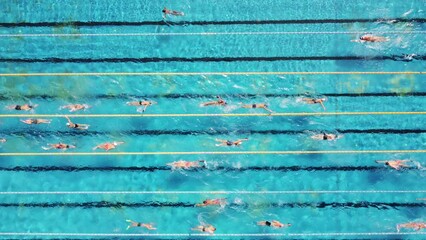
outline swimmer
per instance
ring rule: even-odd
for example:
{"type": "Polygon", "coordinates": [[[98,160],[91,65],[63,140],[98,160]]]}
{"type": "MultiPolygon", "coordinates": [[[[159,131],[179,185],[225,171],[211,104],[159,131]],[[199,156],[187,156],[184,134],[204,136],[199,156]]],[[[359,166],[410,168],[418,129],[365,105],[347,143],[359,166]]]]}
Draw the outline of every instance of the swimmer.
{"type": "Polygon", "coordinates": [[[374,161],[377,163],[385,163],[385,165],[389,166],[394,169],[399,170],[403,167],[411,167],[405,164],[407,162],[411,162],[411,160],[390,160],[388,161],[374,161]]]}
{"type": "Polygon", "coordinates": [[[331,134],[321,133],[323,134],[318,134],[311,136],[312,139],[319,140],[325,140],[329,141],[339,139],[337,138],[341,138],[337,135],[335,134],[331,134]]]}
{"type": "Polygon", "coordinates": [[[257,225],[262,226],[268,226],[276,228],[289,227],[292,225],[289,223],[285,224],[281,223],[280,222],[276,220],[271,220],[273,221],[259,221],[257,224],[257,225]]]}
{"type": "Polygon", "coordinates": [[[193,161],[188,161],[181,160],[170,163],[167,163],[167,165],[171,167],[173,169],[185,169],[194,168],[205,167],[206,162],[205,160],[193,161]],[[201,162],[204,165],[200,165],[201,162]]]}
{"type": "Polygon", "coordinates": [[[5,143],[7,140],[4,138],[0,138],[0,143],[5,143]]]}
{"type": "Polygon", "coordinates": [[[226,204],[226,198],[222,198],[218,199],[208,199],[204,200],[202,204],[197,204],[194,206],[199,207],[203,207],[211,205],[221,205],[226,204]]]}
{"type": "Polygon", "coordinates": [[[90,106],[86,104],[68,104],[70,105],[65,105],[60,107],[60,111],[62,109],[70,109],[69,112],[72,112],[85,109],[90,108],[90,106]]]}
{"type": "Polygon", "coordinates": [[[149,101],[143,100],[145,101],[137,101],[127,102],[126,104],[130,106],[136,106],[141,107],[139,106],[144,106],[143,110],[141,111],[144,112],[147,108],[147,107],[152,105],[157,103],[153,101],[149,101]]]}
{"type": "Polygon", "coordinates": [[[28,119],[24,120],[19,120],[22,122],[26,124],[50,124],[51,122],[51,120],[45,119],[28,119]]]}
{"type": "Polygon", "coordinates": [[[166,15],[180,16],[184,16],[184,13],[179,11],[171,10],[170,10],[165,7],[164,8],[162,11],[163,15],[163,18],[165,18],[168,16],[166,15]]]}
{"type": "Polygon", "coordinates": [[[41,147],[45,150],[56,149],[60,149],[64,150],[72,148],[76,148],[74,147],[76,146],[62,143],[59,143],[55,144],[47,144],[51,147],[41,147]]]}
{"type": "Polygon", "coordinates": [[[153,227],[153,224],[149,224],[136,222],[131,220],[127,220],[125,221],[130,223],[130,225],[125,229],[127,230],[134,227],[143,227],[148,229],[149,230],[155,230],[157,229],[153,227]]]}
{"type": "Polygon", "coordinates": [[[227,104],[225,100],[223,100],[220,96],[216,96],[217,100],[218,99],[217,101],[214,101],[203,103],[199,106],[225,106],[227,104]]]}
{"type": "Polygon", "coordinates": [[[389,41],[389,38],[385,37],[376,36],[372,35],[364,35],[360,37],[356,40],[350,40],[353,42],[362,42],[360,43],[367,42],[384,42],[389,41]]]}
{"type": "Polygon", "coordinates": [[[418,231],[422,229],[426,228],[426,223],[422,222],[409,222],[411,223],[400,224],[396,225],[397,232],[400,232],[400,229],[403,228],[411,228],[415,230],[416,231],[418,231]]]}
{"type": "Polygon", "coordinates": [[[220,142],[220,144],[216,144],[216,146],[239,146],[244,142],[242,141],[247,141],[248,139],[249,138],[245,138],[243,139],[239,139],[235,141],[224,140],[220,139],[216,139],[217,142],[220,142]]]}
{"type": "Polygon", "coordinates": [[[68,123],[66,124],[69,128],[82,130],[86,130],[88,129],[90,125],[86,124],[78,124],[72,123],[70,119],[68,118],[70,117],[65,116],[65,117],[68,121],[68,123]]]}
{"type": "Polygon", "coordinates": [[[113,141],[115,142],[109,143],[109,142],[97,145],[97,146],[92,149],[93,150],[95,150],[99,148],[108,151],[112,149],[117,148],[115,147],[122,144],[125,142],[117,142],[113,141]]]}
{"type": "Polygon", "coordinates": [[[206,232],[212,234],[216,231],[216,228],[209,224],[210,225],[203,225],[195,227],[197,228],[192,228],[191,230],[195,231],[206,232]]]}
{"type": "Polygon", "coordinates": [[[12,110],[16,110],[20,111],[18,110],[28,111],[33,109],[37,107],[38,106],[37,104],[33,105],[26,104],[22,105],[13,105],[7,106],[8,109],[12,110]]]}
{"type": "Polygon", "coordinates": [[[323,108],[325,112],[326,109],[324,105],[323,102],[327,100],[324,98],[304,98],[301,100],[308,104],[320,104],[323,108]]]}
{"type": "Polygon", "coordinates": [[[274,112],[269,109],[267,104],[261,103],[259,104],[246,104],[241,107],[244,108],[250,108],[248,109],[253,108],[253,109],[257,108],[262,108],[267,111],[271,113],[272,113],[274,112]]]}

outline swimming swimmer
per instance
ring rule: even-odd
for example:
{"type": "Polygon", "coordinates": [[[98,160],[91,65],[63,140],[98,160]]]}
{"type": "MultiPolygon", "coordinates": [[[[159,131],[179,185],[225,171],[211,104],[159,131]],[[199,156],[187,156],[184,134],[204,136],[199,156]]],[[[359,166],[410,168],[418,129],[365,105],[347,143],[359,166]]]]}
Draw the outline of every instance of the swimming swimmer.
{"type": "Polygon", "coordinates": [[[205,167],[206,162],[205,160],[193,161],[188,161],[180,160],[171,163],[167,163],[167,165],[171,167],[173,170],[176,169],[185,169],[194,168],[205,167]],[[202,163],[202,165],[199,164],[202,163]]]}
{"type": "Polygon", "coordinates": [[[33,109],[37,107],[39,105],[35,104],[33,105],[25,104],[23,105],[12,105],[5,107],[11,110],[16,110],[20,111],[18,110],[28,111],[33,109]]]}
{"type": "Polygon", "coordinates": [[[226,204],[226,198],[222,198],[218,199],[208,199],[204,200],[202,204],[197,204],[194,206],[199,207],[203,207],[211,205],[221,205],[226,204]]]}
{"type": "Polygon", "coordinates": [[[195,227],[197,228],[192,228],[191,230],[195,231],[206,232],[212,234],[216,231],[216,228],[209,224],[210,225],[202,225],[195,227]]]}
{"type": "Polygon", "coordinates": [[[24,120],[19,120],[22,122],[26,124],[50,124],[51,122],[51,120],[45,119],[28,119],[24,120]]]}
{"type": "Polygon", "coordinates": [[[163,15],[163,18],[165,18],[168,16],[166,15],[180,16],[184,16],[184,13],[179,11],[171,10],[170,10],[165,7],[164,8],[162,11],[163,15]]]}
{"type": "Polygon", "coordinates": [[[257,224],[257,225],[262,226],[267,226],[276,228],[289,227],[292,225],[289,223],[285,224],[281,223],[280,222],[276,220],[271,220],[273,221],[259,221],[257,224]]]}
{"type": "Polygon", "coordinates": [[[218,99],[217,101],[214,101],[203,103],[199,106],[225,106],[227,104],[225,100],[223,100],[220,96],[216,96],[217,100],[218,99]]]}
{"type": "Polygon", "coordinates": [[[72,148],[76,148],[74,147],[76,146],[62,143],[59,143],[55,144],[47,144],[51,147],[41,147],[45,150],[56,149],[60,149],[64,150],[72,148]]]}
{"type": "Polygon", "coordinates": [[[350,40],[353,42],[362,42],[360,43],[367,42],[384,42],[389,41],[389,38],[387,37],[383,37],[371,35],[364,35],[360,37],[356,40],[350,40]]]}
{"type": "Polygon", "coordinates": [[[127,220],[125,221],[130,223],[130,225],[125,229],[127,230],[134,227],[143,227],[148,229],[149,230],[156,230],[156,228],[154,228],[153,224],[149,224],[136,222],[131,220],[127,220]]]}
{"type": "Polygon", "coordinates": [[[145,101],[137,101],[127,102],[126,104],[130,106],[136,106],[141,107],[139,106],[144,106],[143,110],[141,111],[144,112],[147,108],[147,107],[152,105],[157,103],[153,101],[149,101],[143,100],[145,101]]]}
{"type": "Polygon", "coordinates": [[[113,141],[115,142],[109,143],[109,142],[97,145],[97,146],[92,149],[93,150],[95,150],[99,148],[108,151],[112,149],[117,148],[115,147],[122,144],[125,142],[117,142],[113,141]]]}
{"type": "Polygon", "coordinates": [[[70,109],[69,112],[72,112],[84,109],[90,108],[90,106],[86,104],[71,104],[69,105],[65,105],[60,107],[60,109],[70,109]]]}
{"type": "Polygon", "coordinates": [[[302,99],[305,103],[310,104],[320,104],[323,108],[325,111],[326,109],[324,105],[323,102],[327,100],[324,98],[304,98],[302,99]]]}
{"type": "Polygon", "coordinates": [[[415,230],[416,231],[418,231],[422,229],[426,228],[426,223],[422,222],[409,222],[411,223],[400,224],[396,225],[397,232],[400,232],[400,229],[403,228],[411,228],[415,230]]]}
{"type": "Polygon", "coordinates": [[[235,141],[224,140],[220,139],[216,139],[217,142],[220,142],[220,144],[216,144],[216,146],[239,146],[244,142],[242,141],[247,141],[248,139],[249,138],[245,138],[243,139],[239,139],[235,141]]]}
{"type": "Polygon", "coordinates": [[[268,108],[267,104],[262,103],[258,104],[254,103],[256,104],[246,104],[241,107],[243,108],[247,108],[251,109],[250,108],[254,109],[257,108],[261,108],[271,113],[273,113],[273,111],[272,111],[268,108]]]}
{"type": "Polygon", "coordinates": [[[86,124],[78,124],[72,123],[70,119],[68,118],[70,117],[65,116],[65,117],[68,121],[68,123],[66,124],[69,128],[81,130],[86,130],[88,129],[90,125],[86,124]]]}
{"type": "Polygon", "coordinates": [[[411,167],[405,164],[407,162],[411,162],[411,160],[390,160],[388,161],[374,161],[377,163],[385,163],[385,165],[386,165],[397,170],[399,170],[403,167],[411,167]]]}
{"type": "Polygon", "coordinates": [[[339,135],[333,134],[321,133],[323,134],[318,134],[311,136],[312,139],[319,140],[324,140],[328,141],[335,140],[341,137],[337,136],[339,135]]]}

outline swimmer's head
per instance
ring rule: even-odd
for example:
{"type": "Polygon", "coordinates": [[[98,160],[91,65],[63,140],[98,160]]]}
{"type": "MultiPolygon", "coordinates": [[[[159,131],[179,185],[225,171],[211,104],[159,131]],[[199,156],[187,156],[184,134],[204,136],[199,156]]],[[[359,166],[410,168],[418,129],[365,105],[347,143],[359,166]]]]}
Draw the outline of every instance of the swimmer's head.
{"type": "Polygon", "coordinates": [[[207,200],[205,200],[204,199],[203,204],[207,204],[207,200]]]}
{"type": "Polygon", "coordinates": [[[385,165],[389,165],[389,162],[386,162],[385,165]]]}

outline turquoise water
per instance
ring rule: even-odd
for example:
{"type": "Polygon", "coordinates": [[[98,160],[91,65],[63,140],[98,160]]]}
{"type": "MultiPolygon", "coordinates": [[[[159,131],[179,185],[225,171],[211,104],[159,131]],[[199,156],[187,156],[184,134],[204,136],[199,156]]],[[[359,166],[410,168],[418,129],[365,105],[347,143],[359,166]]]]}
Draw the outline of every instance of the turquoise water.
{"type": "MultiPolygon", "coordinates": [[[[423,1],[275,1],[192,1],[175,2],[137,1],[22,1],[2,1],[0,6],[5,12],[0,17],[0,34],[95,34],[162,33],[311,32],[307,34],[150,35],[140,36],[0,36],[0,73],[156,72],[221,72],[217,75],[202,74],[194,76],[0,76],[0,114],[21,114],[5,109],[8,105],[29,103],[38,104],[35,114],[68,114],[74,122],[91,124],[88,131],[72,131],[65,126],[66,118],[54,117],[50,125],[26,125],[19,122],[25,117],[0,118],[0,137],[8,140],[0,145],[0,153],[44,153],[42,146],[63,141],[78,146],[66,152],[90,152],[98,144],[110,141],[125,141],[114,152],[300,151],[373,150],[423,150],[426,144],[425,115],[341,115],[317,116],[90,118],[72,118],[73,114],[137,114],[136,107],[126,106],[126,102],[146,98],[159,103],[148,108],[145,114],[263,113],[262,109],[241,109],[239,105],[265,102],[276,113],[323,112],[321,106],[304,104],[300,99],[307,96],[325,96],[327,112],[424,112],[426,91],[424,75],[397,74],[293,75],[282,74],[260,75],[231,75],[226,72],[357,72],[424,71],[425,39],[425,7],[423,1]],[[346,23],[235,24],[236,21],[347,19],[346,23]],[[342,34],[345,32],[368,32],[389,37],[390,42],[361,44],[349,41],[360,37],[361,33],[342,34]],[[183,18],[169,17],[170,23],[184,21],[185,25],[160,25],[163,6],[186,12],[183,18]],[[232,139],[249,138],[240,148],[215,147],[215,138],[232,139]],[[309,136],[324,131],[343,135],[336,141],[325,142],[312,140],[309,136]],[[228,107],[198,107],[201,103],[213,100],[218,94],[228,102],[228,107]],[[69,103],[86,103],[93,107],[73,113],[58,108],[69,103]],[[415,54],[421,58],[410,60],[401,58],[406,54],[415,54]],[[373,21],[374,19],[399,19],[397,23],[373,21]],[[219,24],[218,21],[234,21],[234,24],[219,24]],[[354,58],[347,60],[336,59],[349,56],[354,58]],[[313,57],[329,57],[319,61],[313,57]],[[45,23],[58,23],[52,27],[45,23]],[[230,61],[226,58],[243,58],[230,61]],[[140,24],[132,26],[123,22],[140,24]]],[[[281,233],[286,234],[395,232],[395,224],[413,221],[424,221],[425,210],[424,193],[376,193],[342,194],[177,194],[115,195],[111,194],[77,195],[0,195],[0,232],[57,233],[136,233],[182,234],[191,233],[190,228],[205,222],[214,225],[217,234],[244,233],[281,233]],[[196,208],[192,206],[206,199],[226,197],[228,204],[224,207],[196,208]],[[254,222],[274,219],[293,224],[290,228],[276,229],[257,227],[254,222]],[[127,231],[125,219],[154,223],[159,230],[133,229],[127,231]]],[[[325,154],[304,155],[199,155],[98,156],[2,156],[0,163],[0,192],[67,191],[314,191],[389,190],[424,191],[424,169],[391,170],[373,161],[392,159],[409,159],[420,165],[425,165],[423,153],[325,154]],[[165,164],[181,159],[190,161],[207,160],[207,170],[171,171],[165,164]]],[[[324,238],[391,238],[422,239],[424,235],[335,236],[324,236],[324,238]]],[[[291,237],[314,239],[319,237],[287,235],[291,237]]],[[[6,239],[24,236],[1,236],[6,239]]]]}

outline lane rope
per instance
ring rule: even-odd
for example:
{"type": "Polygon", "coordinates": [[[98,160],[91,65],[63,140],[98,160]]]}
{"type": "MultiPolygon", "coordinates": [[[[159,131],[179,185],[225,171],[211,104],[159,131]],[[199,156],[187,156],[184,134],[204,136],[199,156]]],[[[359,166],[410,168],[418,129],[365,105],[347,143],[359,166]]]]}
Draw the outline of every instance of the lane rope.
{"type": "Polygon", "coordinates": [[[220,75],[224,76],[229,75],[422,75],[426,74],[426,72],[413,71],[397,72],[332,72],[283,72],[278,72],[86,72],[74,73],[70,72],[38,73],[0,73],[0,77],[19,77],[42,76],[209,76],[220,75]]]}
{"type": "Polygon", "coordinates": [[[204,194],[209,195],[231,195],[235,194],[240,195],[254,195],[259,194],[282,195],[305,194],[422,194],[426,193],[426,190],[316,190],[303,190],[299,191],[295,190],[293,191],[289,190],[285,191],[248,191],[242,190],[240,191],[14,191],[0,192],[0,195],[200,195],[204,194]]]}
{"type": "MultiPolygon", "coordinates": [[[[206,36],[229,35],[321,35],[326,34],[331,35],[336,35],[343,34],[341,35],[352,34],[370,34],[373,32],[363,31],[286,31],[271,32],[265,31],[259,32],[190,32],[168,33],[81,33],[59,34],[40,33],[30,34],[23,34],[19,33],[13,34],[0,34],[0,38],[17,37],[88,37],[111,36],[175,36],[206,36]]],[[[426,31],[374,31],[374,34],[426,34],[426,31]]]]}
{"type": "Polygon", "coordinates": [[[130,155],[290,155],[313,154],[372,154],[395,153],[426,153],[426,149],[417,149],[413,150],[334,150],[312,151],[210,151],[202,152],[204,151],[192,152],[6,152],[0,153],[0,156],[6,157],[7,156],[107,156],[130,155]]]}
{"type": "Polygon", "coordinates": [[[132,233],[83,233],[41,232],[0,232],[0,236],[68,236],[91,237],[135,237],[142,236],[149,237],[147,236],[160,237],[191,237],[195,236],[200,237],[250,237],[275,236],[275,237],[284,236],[299,236],[297,237],[306,236],[370,236],[405,235],[426,235],[426,232],[352,232],[332,233],[334,232],[326,233],[246,233],[212,234],[214,235],[203,233],[132,233]]]}
{"type": "Polygon", "coordinates": [[[0,118],[63,118],[67,116],[71,118],[129,118],[140,117],[144,118],[153,117],[269,117],[300,116],[328,116],[351,115],[425,115],[426,112],[414,112],[408,111],[410,112],[298,112],[276,113],[229,113],[207,114],[202,113],[190,114],[0,114],[0,118]]]}

